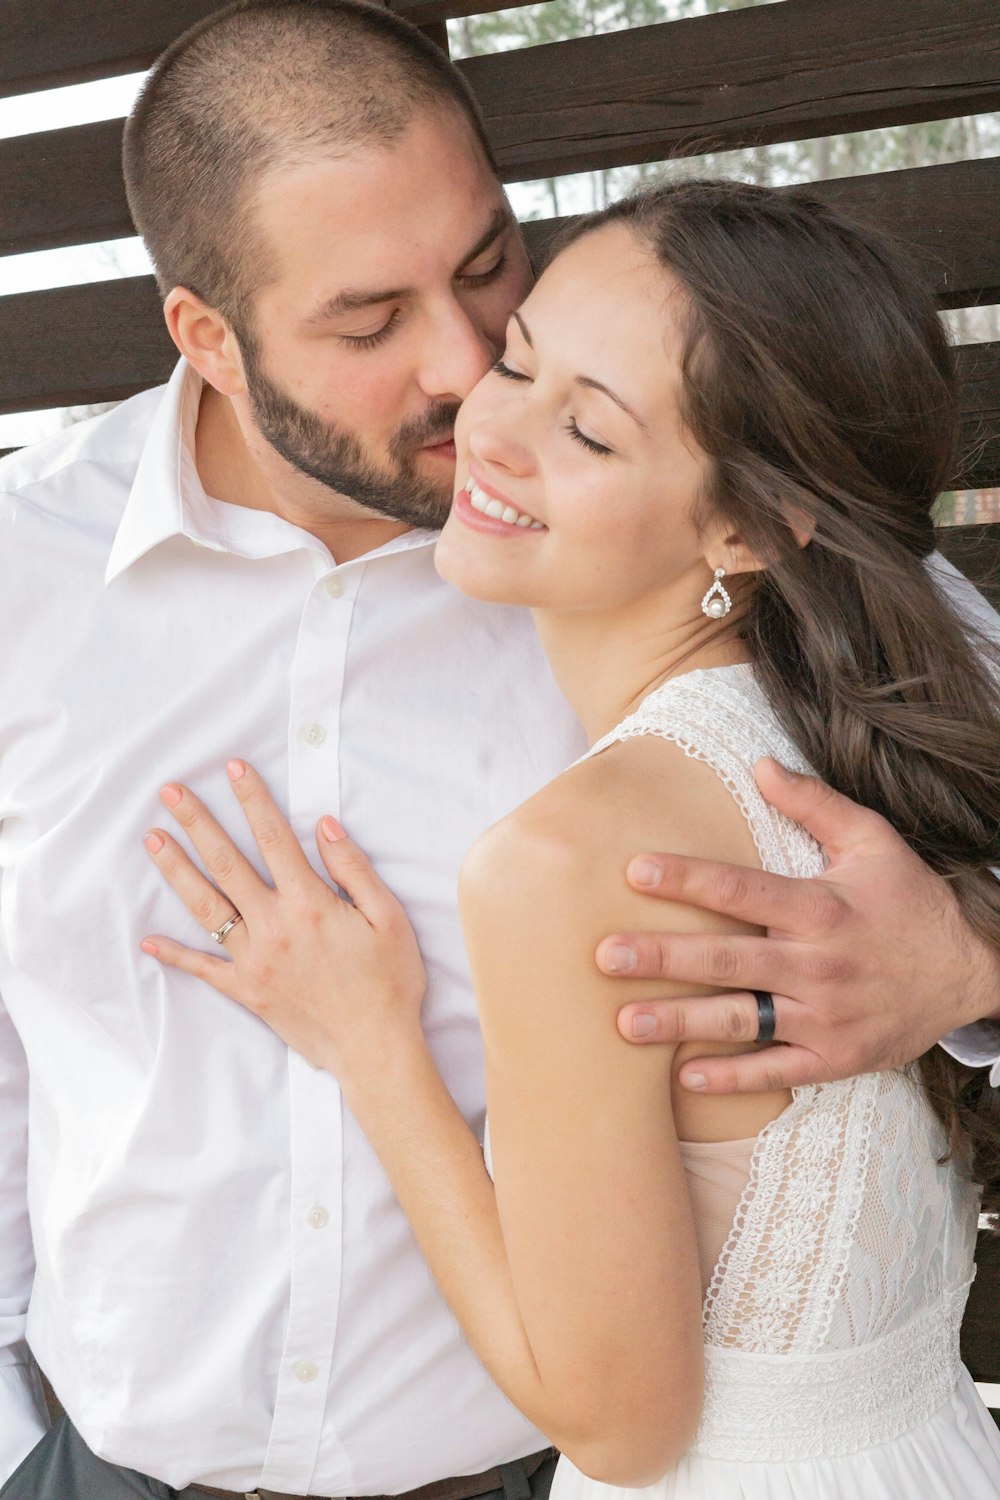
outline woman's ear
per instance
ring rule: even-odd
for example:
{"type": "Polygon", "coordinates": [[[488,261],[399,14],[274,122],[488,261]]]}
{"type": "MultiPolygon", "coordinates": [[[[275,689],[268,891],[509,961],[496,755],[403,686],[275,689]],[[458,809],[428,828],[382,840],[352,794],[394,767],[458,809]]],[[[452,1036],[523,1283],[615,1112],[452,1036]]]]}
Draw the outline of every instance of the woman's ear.
{"type": "MultiPolygon", "coordinates": [[[[767,560],[752,548],[740,532],[721,531],[715,537],[706,533],[704,557],[710,569],[723,567],[729,575],[747,574],[765,571],[767,560]]],[[[800,509],[787,506],[785,510],[785,520],[798,546],[803,548],[811,542],[815,529],[815,520],[800,509]]]]}
{"type": "Polygon", "coordinates": [[[164,315],[169,333],[178,350],[206,381],[222,394],[230,396],[241,394],[246,388],[241,356],[235,335],[224,317],[186,287],[174,287],[164,301],[164,315]]]}

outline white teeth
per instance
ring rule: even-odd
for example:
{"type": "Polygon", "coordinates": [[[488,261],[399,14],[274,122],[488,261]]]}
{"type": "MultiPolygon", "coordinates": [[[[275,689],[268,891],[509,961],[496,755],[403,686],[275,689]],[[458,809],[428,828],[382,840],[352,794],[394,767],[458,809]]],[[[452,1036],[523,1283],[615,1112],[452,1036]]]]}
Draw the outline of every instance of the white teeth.
{"type": "Polygon", "coordinates": [[[464,486],[470,497],[470,503],[474,509],[492,518],[501,520],[505,523],[519,528],[544,529],[543,523],[518,511],[512,506],[489,496],[478,487],[474,480],[470,478],[464,486]]]}

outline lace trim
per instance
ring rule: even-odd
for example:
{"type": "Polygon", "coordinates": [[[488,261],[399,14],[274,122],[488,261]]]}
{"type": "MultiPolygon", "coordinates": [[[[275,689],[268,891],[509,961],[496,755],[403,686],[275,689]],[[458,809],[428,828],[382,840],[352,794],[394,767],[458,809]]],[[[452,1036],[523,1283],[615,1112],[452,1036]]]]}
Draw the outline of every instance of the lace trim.
{"type": "Polygon", "coordinates": [[[702,1418],[691,1452],[728,1461],[787,1462],[848,1454],[894,1439],[931,1417],[953,1391],[960,1373],[959,1330],[969,1282],[949,1292],[940,1303],[904,1327],[860,1348],[814,1354],[805,1362],[792,1358],[709,1347],[706,1351],[706,1389],[702,1418]]]}
{"type": "Polygon", "coordinates": [[[761,1131],[744,1194],[704,1299],[705,1343],[752,1353],[787,1354],[809,1352],[823,1347],[844,1284],[866,1188],[874,1106],[882,1082],[876,1074],[834,1084],[796,1089],[791,1106],[761,1131]]]}
{"type": "MultiPolygon", "coordinates": [[[[940,1130],[920,1092],[901,1073],[875,1075],[795,1090],[791,1106],[762,1132],[752,1156],[749,1181],[704,1301],[707,1380],[705,1415],[694,1450],[723,1458],[779,1461],[853,1451],[898,1435],[932,1413],[953,1389],[959,1366],[957,1330],[971,1264],[975,1220],[974,1189],[940,1159],[940,1130]]],[[[753,764],[767,754],[802,772],[810,769],[784,732],[749,665],[691,672],[651,692],[636,712],[592,748],[591,756],[628,737],[655,734],[712,768],[736,803],[750,828],[764,869],[788,876],[816,876],[824,867],[823,853],[806,832],[765,803],[753,778],[753,764]]]]}

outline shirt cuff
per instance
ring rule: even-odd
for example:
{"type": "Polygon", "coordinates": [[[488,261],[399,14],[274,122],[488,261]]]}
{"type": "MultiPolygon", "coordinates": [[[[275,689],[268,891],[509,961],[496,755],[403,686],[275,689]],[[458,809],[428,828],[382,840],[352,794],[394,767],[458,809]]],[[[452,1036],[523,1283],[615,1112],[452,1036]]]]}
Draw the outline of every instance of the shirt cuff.
{"type": "Polygon", "coordinates": [[[43,1393],[37,1367],[32,1363],[1,1363],[0,1368],[0,1490],[4,1486],[30,1452],[42,1439],[49,1427],[43,1393]]]}
{"type": "Polygon", "coordinates": [[[990,1068],[990,1082],[993,1087],[1000,1087],[1000,1023],[989,1021],[978,1021],[951,1033],[941,1040],[940,1045],[958,1061],[968,1066],[990,1068]]]}

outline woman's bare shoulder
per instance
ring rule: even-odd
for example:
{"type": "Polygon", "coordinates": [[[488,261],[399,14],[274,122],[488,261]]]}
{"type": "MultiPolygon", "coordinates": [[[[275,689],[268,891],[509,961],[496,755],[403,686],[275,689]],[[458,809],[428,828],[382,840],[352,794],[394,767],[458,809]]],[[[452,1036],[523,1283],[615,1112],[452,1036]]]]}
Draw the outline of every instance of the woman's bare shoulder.
{"type": "Polygon", "coordinates": [[[483,834],[469,853],[462,882],[470,889],[484,881],[494,886],[499,871],[513,865],[522,881],[536,859],[593,878],[595,860],[606,866],[615,863],[615,878],[623,878],[624,865],[634,854],[654,849],[724,860],[759,868],[760,861],[751,832],[735,800],[715,771],[671,742],[652,734],[624,740],[566,770],[483,834]]]}

